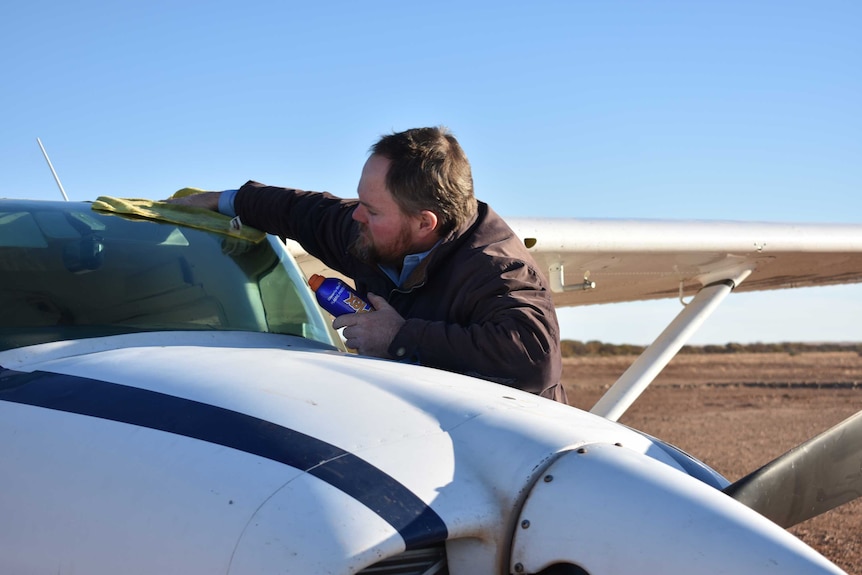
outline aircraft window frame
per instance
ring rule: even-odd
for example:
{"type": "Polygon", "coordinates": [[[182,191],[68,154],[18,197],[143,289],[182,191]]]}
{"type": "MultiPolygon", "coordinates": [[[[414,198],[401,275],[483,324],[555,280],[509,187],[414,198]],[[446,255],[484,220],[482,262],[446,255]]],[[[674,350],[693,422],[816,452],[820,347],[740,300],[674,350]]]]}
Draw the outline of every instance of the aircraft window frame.
{"type": "Polygon", "coordinates": [[[3,201],[0,205],[0,350],[38,342],[142,331],[228,330],[295,335],[343,349],[340,338],[316,303],[301,271],[279,239],[270,236],[258,243],[168,223],[89,211],[89,204],[29,203],[7,206],[3,201]]]}

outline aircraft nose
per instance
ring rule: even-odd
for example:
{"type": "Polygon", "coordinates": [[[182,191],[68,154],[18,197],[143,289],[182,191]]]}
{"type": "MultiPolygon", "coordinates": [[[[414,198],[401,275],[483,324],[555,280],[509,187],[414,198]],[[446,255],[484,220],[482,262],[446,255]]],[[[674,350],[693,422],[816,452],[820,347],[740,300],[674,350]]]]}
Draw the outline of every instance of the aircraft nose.
{"type": "Polygon", "coordinates": [[[667,575],[698,573],[737,575],[759,575],[773,572],[787,575],[842,574],[839,568],[779,526],[716,489],[676,469],[633,450],[609,444],[593,444],[565,454],[552,464],[531,489],[516,525],[510,564],[512,572],[537,573],[554,564],[575,564],[590,573],[663,573],[667,575]]]}

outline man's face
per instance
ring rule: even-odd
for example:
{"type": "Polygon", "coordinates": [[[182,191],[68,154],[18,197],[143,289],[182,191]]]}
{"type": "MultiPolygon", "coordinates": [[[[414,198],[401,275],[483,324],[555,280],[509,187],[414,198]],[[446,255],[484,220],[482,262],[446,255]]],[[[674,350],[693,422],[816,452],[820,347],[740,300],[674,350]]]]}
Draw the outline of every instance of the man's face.
{"type": "Polygon", "coordinates": [[[414,229],[415,219],[403,212],[397,204],[386,187],[386,175],[391,161],[383,156],[372,155],[365,164],[358,186],[359,205],[354,212],[353,217],[360,225],[360,236],[352,247],[355,254],[366,261],[400,266],[405,255],[424,250],[416,249],[414,238],[414,229]]]}

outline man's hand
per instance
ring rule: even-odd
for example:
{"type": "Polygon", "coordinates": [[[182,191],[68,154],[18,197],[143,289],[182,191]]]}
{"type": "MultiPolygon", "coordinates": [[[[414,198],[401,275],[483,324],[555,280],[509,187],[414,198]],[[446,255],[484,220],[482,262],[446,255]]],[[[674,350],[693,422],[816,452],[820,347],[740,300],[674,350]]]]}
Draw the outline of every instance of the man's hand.
{"type": "Polygon", "coordinates": [[[334,319],[333,328],[338,329],[344,328],[343,334],[348,348],[357,350],[360,354],[378,357],[389,358],[388,348],[397,333],[405,322],[404,318],[382,297],[369,292],[368,300],[376,310],[370,312],[344,314],[334,319]]]}

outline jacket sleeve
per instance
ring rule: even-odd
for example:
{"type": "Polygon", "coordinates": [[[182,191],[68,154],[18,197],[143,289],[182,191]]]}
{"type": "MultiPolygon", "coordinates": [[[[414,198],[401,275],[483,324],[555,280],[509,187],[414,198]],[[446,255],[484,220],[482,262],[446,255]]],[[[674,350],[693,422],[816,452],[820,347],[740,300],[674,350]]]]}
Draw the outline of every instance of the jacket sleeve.
{"type": "Polygon", "coordinates": [[[307,252],[333,268],[342,271],[350,260],[346,257],[347,249],[356,233],[356,227],[352,215],[357,203],[355,200],[344,200],[327,193],[314,192],[270,186],[251,181],[239,188],[234,200],[234,208],[243,223],[268,233],[299,242],[307,252]]]}
{"type": "Polygon", "coordinates": [[[451,322],[408,319],[388,349],[392,356],[399,359],[410,359],[424,365],[466,374],[539,394],[557,384],[562,373],[558,322],[550,294],[535,270],[523,262],[514,260],[496,275],[476,277],[458,290],[465,296],[455,298],[452,304],[458,321],[451,322]]]}

